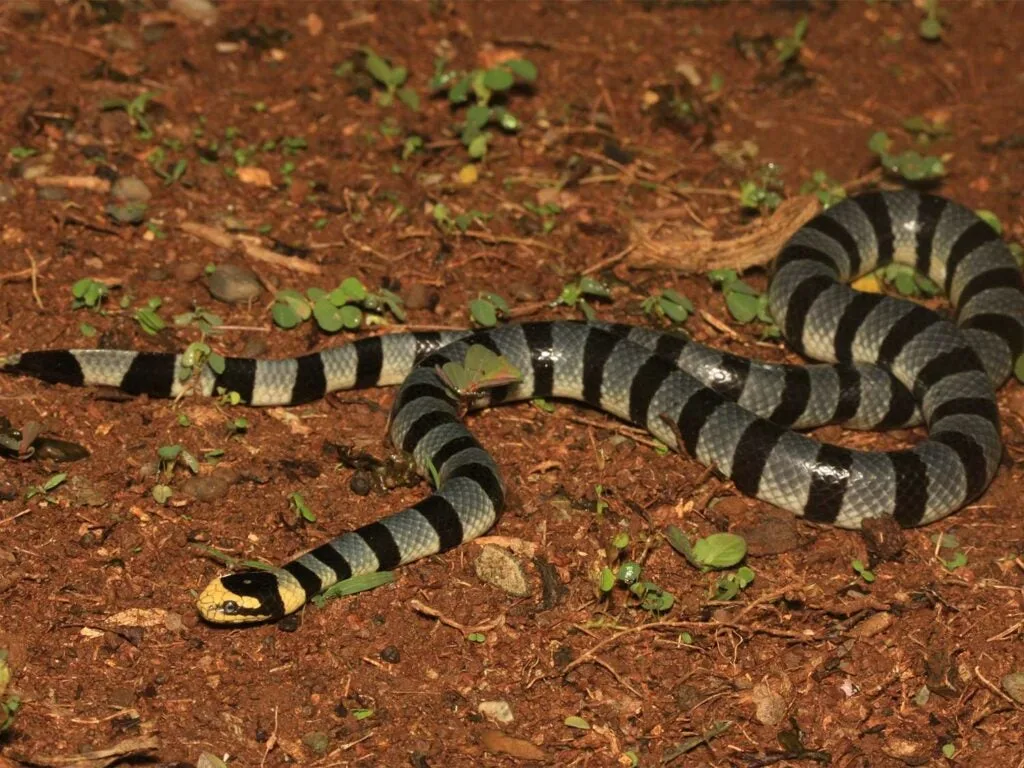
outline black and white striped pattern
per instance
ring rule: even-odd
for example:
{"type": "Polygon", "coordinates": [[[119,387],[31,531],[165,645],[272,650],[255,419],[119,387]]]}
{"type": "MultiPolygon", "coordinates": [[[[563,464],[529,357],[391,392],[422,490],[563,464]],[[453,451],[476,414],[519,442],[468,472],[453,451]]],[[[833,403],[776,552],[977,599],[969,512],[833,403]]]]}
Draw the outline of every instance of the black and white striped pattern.
{"type": "MultiPolygon", "coordinates": [[[[330,541],[273,572],[232,574],[214,581],[199,598],[200,614],[217,623],[281,617],[342,578],[395,566],[454,547],[490,529],[504,505],[504,487],[496,464],[458,418],[459,404],[440,379],[436,367],[447,360],[461,360],[471,344],[483,344],[509,359],[523,374],[522,382],[487,393],[474,406],[535,397],[559,397],[580,401],[642,426],[663,442],[728,475],[740,490],[813,520],[854,528],[870,517],[891,515],[906,526],[939,520],[978,496],[993,478],[1002,451],[993,385],[1004,381],[1024,346],[1024,292],[1017,263],[993,230],[965,208],[938,197],[900,192],[867,194],[839,204],[800,229],[779,255],[769,293],[771,310],[791,345],[806,355],[838,365],[770,366],[723,354],[675,336],[625,326],[563,322],[528,323],[472,333],[404,334],[375,338],[289,361],[230,360],[220,376],[204,369],[196,386],[207,395],[224,386],[254,405],[306,403],[332,390],[401,383],[392,413],[390,435],[394,443],[439,474],[437,491],[414,506],[330,541]],[[916,266],[945,288],[956,310],[957,325],[920,306],[902,300],[852,291],[843,282],[895,259],[916,266]],[[819,443],[791,430],[831,422],[866,428],[908,424],[923,416],[930,437],[912,449],[885,453],[857,451],[819,443]]],[[[104,384],[151,395],[176,395],[181,389],[176,356],[97,350],[31,352],[9,358],[6,369],[73,384],[104,384]]]]}

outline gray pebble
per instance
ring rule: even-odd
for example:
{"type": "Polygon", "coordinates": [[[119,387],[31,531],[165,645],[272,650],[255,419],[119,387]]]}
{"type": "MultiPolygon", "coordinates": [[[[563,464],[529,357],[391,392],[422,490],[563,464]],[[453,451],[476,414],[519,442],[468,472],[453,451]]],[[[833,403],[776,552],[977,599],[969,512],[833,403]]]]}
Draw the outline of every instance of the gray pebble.
{"type": "Polygon", "coordinates": [[[67,190],[59,187],[43,187],[38,190],[37,195],[39,199],[50,201],[62,201],[67,199],[68,195],[67,190]]]}
{"type": "Polygon", "coordinates": [[[225,477],[216,475],[192,477],[185,481],[180,489],[183,493],[194,498],[199,501],[213,501],[218,500],[226,496],[231,484],[225,477]]]}
{"type": "Polygon", "coordinates": [[[1004,691],[1015,701],[1019,704],[1024,704],[1024,672],[1015,672],[1005,675],[1001,680],[1001,685],[1004,691]]]}
{"type": "Polygon", "coordinates": [[[146,202],[151,199],[152,193],[144,182],[140,179],[134,176],[125,176],[117,179],[114,183],[111,189],[111,196],[118,200],[128,202],[146,202]]]}
{"type": "Polygon", "coordinates": [[[181,15],[192,21],[207,25],[211,25],[217,21],[217,9],[210,0],[170,0],[167,7],[172,11],[181,15]]]}
{"type": "Polygon", "coordinates": [[[531,590],[529,582],[521,566],[515,557],[505,550],[495,546],[489,545],[484,547],[474,562],[474,568],[478,577],[484,582],[497,587],[513,595],[524,597],[530,595],[531,590]]]}
{"type": "Polygon", "coordinates": [[[243,267],[229,264],[219,265],[208,278],[208,287],[210,292],[216,299],[228,303],[244,303],[257,298],[262,292],[262,286],[254,273],[243,267]]]}
{"type": "Polygon", "coordinates": [[[482,701],[478,706],[478,711],[487,718],[492,721],[501,724],[506,724],[510,723],[514,720],[514,716],[510,706],[507,701],[501,700],[496,700],[492,701],[482,701]]]}

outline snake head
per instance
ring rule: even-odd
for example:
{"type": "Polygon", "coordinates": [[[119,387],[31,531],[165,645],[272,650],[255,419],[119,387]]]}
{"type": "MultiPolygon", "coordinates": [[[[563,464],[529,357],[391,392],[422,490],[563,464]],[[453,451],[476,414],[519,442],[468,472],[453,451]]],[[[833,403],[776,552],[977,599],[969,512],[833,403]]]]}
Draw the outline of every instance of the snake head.
{"type": "Polygon", "coordinates": [[[252,570],[229,574],[214,579],[202,592],[197,600],[196,607],[202,619],[215,624],[237,624],[275,621],[296,610],[305,602],[305,595],[297,581],[290,573],[276,570],[252,570]]]}

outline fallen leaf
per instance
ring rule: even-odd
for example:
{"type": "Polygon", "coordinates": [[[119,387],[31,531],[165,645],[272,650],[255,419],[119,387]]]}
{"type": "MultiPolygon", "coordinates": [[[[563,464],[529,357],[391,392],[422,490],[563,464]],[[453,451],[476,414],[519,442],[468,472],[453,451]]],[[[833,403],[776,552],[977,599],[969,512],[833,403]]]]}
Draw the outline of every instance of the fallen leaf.
{"type": "Polygon", "coordinates": [[[486,730],[481,735],[480,740],[485,749],[492,752],[509,755],[523,760],[546,760],[546,754],[532,743],[526,740],[508,736],[500,731],[494,730],[486,730]]]}

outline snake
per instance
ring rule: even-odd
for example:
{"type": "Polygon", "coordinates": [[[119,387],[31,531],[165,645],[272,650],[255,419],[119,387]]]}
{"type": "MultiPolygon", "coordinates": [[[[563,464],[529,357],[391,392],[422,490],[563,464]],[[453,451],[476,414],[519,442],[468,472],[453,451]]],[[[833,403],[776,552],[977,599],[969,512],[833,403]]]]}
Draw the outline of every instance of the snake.
{"type": "Polygon", "coordinates": [[[373,336],[291,359],[225,358],[216,371],[206,360],[190,381],[179,374],[193,363],[182,354],[100,349],[39,350],[0,357],[0,371],[76,386],[105,386],[154,397],[177,397],[191,387],[203,396],[232,390],[251,406],[302,405],[339,390],[399,385],[389,417],[389,437],[435,485],[433,492],[410,506],[331,539],[280,566],[218,575],[197,597],[198,614],[213,625],[278,621],[341,580],[395,567],[454,548],[490,530],[506,505],[506,486],[497,462],[462,422],[467,410],[539,397],[576,401],[642,427],[665,445],[728,477],[739,491],[812,521],[854,530],[870,519],[890,516],[905,528],[935,522],[979,497],[995,476],[1003,452],[995,391],[1009,377],[1024,346],[1024,286],[1015,257],[995,229],[967,207],[935,195],[905,190],[870,192],[850,197],[813,217],[787,240],[773,262],[767,291],[768,309],[792,350],[819,363],[796,365],[759,362],[708,347],[677,333],[624,324],[559,320],[507,324],[479,330],[405,332],[373,336]],[[953,310],[947,316],[905,298],[852,289],[850,281],[893,262],[911,266],[942,288],[953,310]],[[822,442],[796,431],[833,422],[866,430],[923,423],[928,436],[910,448],[886,451],[859,450],[822,442]],[[443,373],[446,362],[461,363],[478,344],[499,355],[519,372],[517,380],[460,397],[443,373]]]}

